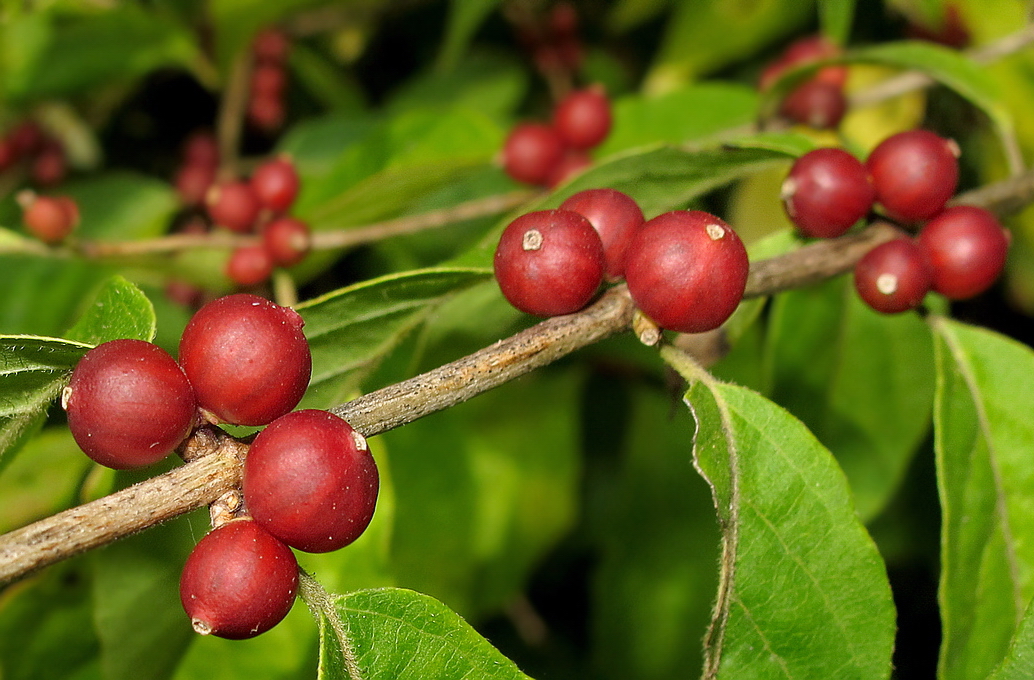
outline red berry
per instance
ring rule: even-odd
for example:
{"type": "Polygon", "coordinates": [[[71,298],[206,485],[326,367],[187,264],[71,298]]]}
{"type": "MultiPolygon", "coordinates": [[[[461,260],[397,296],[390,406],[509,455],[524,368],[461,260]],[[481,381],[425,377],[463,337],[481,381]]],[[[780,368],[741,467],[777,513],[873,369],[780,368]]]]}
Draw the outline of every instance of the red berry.
{"type": "Polygon", "coordinates": [[[556,316],[575,312],[585,307],[593,297],[602,282],[605,266],[605,255],[600,237],[589,221],[580,214],[566,210],[550,210],[527,213],[515,219],[504,230],[494,256],[494,272],[501,290],[509,302],[519,310],[539,316],[556,316]]]}
{"type": "Polygon", "coordinates": [[[553,124],[556,131],[568,146],[583,150],[598,146],[609,133],[612,123],[611,109],[609,100],[601,88],[589,88],[570,93],[559,102],[554,113],[553,124]]]}
{"type": "Polygon", "coordinates": [[[251,294],[233,294],[208,303],[195,314],[185,328],[179,345],[179,359],[185,373],[194,387],[199,406],[225,422],[242,425],[263,425],[288,412],[296,406],[305,392],[311,373],[311,353],[301,329],[304,322],[295,311],[251,294]]]}
{"type": "Polygon", "coordinates": [[[292,217],[280,217],[266,224],[262,231],[263,245],[275,264],[286,267],[299,263],[304,259],[311,247],[311,233],[307,223],[292,217]]]}
{"type": "Polygon", "coordinates": [[[73,230],[79,220],[79,212],[74,200],[68,197],[58,197],[38,196],[31,200],[23,215],[23,220],[26,227],[31,233],[42,241],[49,244],[57,244],[64,240],[73,230]]]}
{"type": "Polygon", "coordinates": [[[518,181],[533,184],[544,184],[553,170],[562,160],[564,153],[564,144],[555,130],[547,125],[536,123],[524,123],[516,126],[510,133],[504,145],[502,156],[504,169],[509,176],[518,181]]]}
{"type": "Polygon", "coordinates": [[[272,274],[275,264],[270,254],[263,245],[254,245],[252,246],[242,246],[233,250],[226,264],[225,271],[228,278],[240,286],[252,286],[267,281],[272,274]]]}
{"type": "Polygon", "coordinates": [[[284,212],[292,205],[299,190],[299,177],[292,162],[287,157],[281,157],[266,162],[259,166],[254,172],[250,180],[254,192],[262,204],[276,212],[284,212]]]}
{"type": "Polygon", "coordinates": [[[999,276],[1005,264],[1010,238],[1008,233],[991,213],[983,209],[971,206],[954,206],[946,209],[923,227],[918,237],[919,244],[933,268],[933,289],[954,300],[968,299],[988,289],[999,276]]]}
{"type": "Polygon", "coordinates": [[[290,49],[290,42],[286,34],[276,28],[269,27],[259,32],[255,37],[252,43],[252,51],[256,61],[271,63],[281,63],[285,61],[290,49]]]}
{"type": "MultiPolygon", "coordinates": [[[[841,53],[840,48],[823,36],[810,36],[794,42],[773,62],[765,68],[759,81],[759,89],[764,91],[770,88],[786,71],[818,61],[835,57],[841,53]]],[[[847,69],[844,65],[821,67],[814,77],[824,82],[843,87],[847,79],[847,69]]]]}
{"type": "Polygon", "coordinates": [[[184,373],[170,355],[156,345],[135,339],[121,339],[104,343],[89,351],[77,365],[62,395],[62,404],[67,412],[69,427],[77,443],[90,458],[103,465],[118,469],[133,468],[151,464],[163,458],[182,442],[194,425],[197,409],[194,393],[184,373]]]}
{"type": "Polygon", "coordinates": [[[687,333],[703,332],[719,327],[736,309],[744,293],[749,267],[747,252],[739,237],[727,223],[713,215],[700,211],[680,211],[665,213],[647,221],[634,237],[627,252],[625,275],[629,290],[638,308],[662,328],[687,333]]]}
{"type": "Polygon", "coordinates": [[[19,155],[14,145],[8,137],[2,137],[0,140],[0,172],[4,172],[19,160],[19,155]]]}
{"type": "Polygon", "coordinates": [[[900,238],[879,245],[870,250],[856,265],[854,272],[854,283],[859,295],[872,309],[887,314],[903,312],[918,307],[931,287],[933,272],[918,243],[908,238],[900,238]]]}
{"type": "Polygon", "coordinates": [[[911,130],[888,137],[872,151],[867,161],[867,166],[877,199],[891,218],[906,222],[917,222],[930,219],[943,209],[947,201],[955,192],[959,175],[959,149],[956,143],[925,130],[911,130]]]}
{"type": "Polygon", "coordinates": [[[840,236],[859,220],[867,215],[873,204],[875,193],[869,181],[865,166],[851,154],[839,148],[819,148],[804,154],[795,162],[781,188],[781,194],[787,214],[804,235],[813,237],[830,238],[840,236]]]}
{"type": "Polygon", "coordinates": [[[366,529],[373,517],[379,486],[378,470],[364,438],[343,419],[326,411],[302,410],[278,418],[256,437],[246,458],[243,477],[243,492],[246,505],[257,523],[288,545],[307,552],[321,553],[336,550],[355,541],[366,529]]]}
{"type": "Polygon", "coordinates": [[[199,541],[185,563],[180,582],[180,599],[195,631],[203,635],[210,634],[229,639],[242,639],[254,637],[272,628],[288,614],[294,602],[298,586],[298,566],[293,551],[250,519],[237,519],[215,528],[199,541]]]}
{"type": "Polygon", "coordinates": [[[271,133],[283,127],[286,117],[286,107],[282,96],[272,96],[259,93],[249,99],[247,114],[248,122],[256,129],[266,133],[271,133]]]}
{"type": "Polygon", "coordinates": [[[282,97],[287,84],[287,76],[284,68],[281,64],[265,63],[259,63],[252,72],[250,90],[251,96],[282,97]]]}
{"type": "Polygon", "coordinates": [[[177,172],[174,181],[177,192],[181,200],[185,205],[198,206],[204,202],[207,192],[214,182],[216,177],[216,167],[195,163],[184,164],[177,172]]]}
{"type": "Polygon", "coordinates": [[[183,145],[182,155],[185,166],[203,166],[214,170],[219,165],[220,155],[217,140],[210,131],[199,130],[192,133],[186,140],[183,145]]]}
{"type": "Polygon", "coordinates": [[[40,126],[33,121],[28,120],[19,124],[16,128],[9,132],[8,137],[14,147],[18,157],[23,158],[34,154],[41,150],[45,139],[45,134],[40,126]]]}
{"type": "Polygon", "coordinates": [[[546,180],[546,186],[554,188],[579,174],[584,170],[592,165],[592,161],[585,152],[574,150],[570,150],[564,154],[560,161],[552,170],[546,180]]]}
{"type": "Polygon", "coordinates": [[[603,244],[606,260],[606,277],[612,280],[620,279],[624,273],[626,251],[633,236],[642,226],[645,220],[643,213],[634,199],[619,191],[607,188],[600,188],[581,191],[571,196],[562,203],[558,208],[576,212],[586,217],[598,233],[603,244]]]}
{"type": "Polygon", "coordinates": [[[262,206],[250,183],[243,181],[227,181],[212,186],[207,193],[205,199],[208,212],[214,223],[239,233],[246,233],[252,230],[260,214],[262,206]]]}
{"type": "Polygon", "coordinates": [[[811,79],[794,88],[781,102],[780,113],[792,121],[820,130],[837,128],[847,110],[847,101],[842,86],[825,82],[819,79],[811,79]]]}
{"type": "Polygon", "coordinates": [[[67,162],[64,150],[60,143],[55,140],[46,139],[41,149],[33,160],[30,169],[30,174],[34,183],[40,186],[49,187],[59,184],[67,174],[67,162]]]}

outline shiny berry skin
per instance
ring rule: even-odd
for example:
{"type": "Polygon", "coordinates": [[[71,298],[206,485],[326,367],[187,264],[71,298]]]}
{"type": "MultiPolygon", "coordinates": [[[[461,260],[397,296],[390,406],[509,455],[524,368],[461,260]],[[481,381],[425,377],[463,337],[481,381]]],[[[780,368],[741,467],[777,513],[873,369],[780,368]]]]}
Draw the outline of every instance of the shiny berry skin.
{"type": "Polygon", "coordinates": [[[320,553],[336,550],[353,542],[365,531],[373,516],[379,488],[378,470],[364,438],[343,419],[326,411],[302,410],[280,417],[259,433],[252,444],[245,462],[242,488],[246,505],[257,523],[288,545],[307,552],[320,553]]]}
{"type": "Polygon", "coordinates": [[[819,238],[833,238],[841,235],[871,210],[875,197],[875,192],[869,181],[865,166],[851,154],[839,148],[821,148],[810,151],[796,160],[781,188],[781,195],[787,215],[804,235],[819,238]]]}
{"type": "Polygon", "coordinates": [[[971,298],[988,289],[999,276],[1005,264],[1011,237],[990,212],[973,206],[953,206],[946,209],[924,226],[918,237],[918,241],[933,269],[933,289],[951,299],[960,300],[971,298]]]}
{"type": "Polygon", "coordinates": [[[794,88],[783,100],[780,107],[780,114],[792,121],[820,130],[834,129],[839,125],[847,110],[847,100],[842,87],[819,79],[811,79],[794,88]]]}
{"type": "Polygon", "coordinates": [[[568,147],[581,150],[592,148],[600,144],[608,135],[612,125],[612,117],[609,99],[601,88],[588,88],[571,92],[558,103],[553,116],[553,127],[568,147]]]}
{"type": "Polygon", "coordinates": [[[66,197],[39,196],[31,200],[23,215],[23,221],[28,231],[42,241],[53,245],[61,242],[72,232],[79,221],[79,213],[78,208],[73,199],[66,197]]]}
{"type": "Polygon", "coordinates": [[[197,633],[231,639],[252,638],[272,628],[288,614],[294,602],[298,588],[298,566],[294,553],[286,546],[250,519],[235,519],[214,529],[200,540],[186,561],[180,580],[180,596],[182,605],[197,633]]]}
{"type": "Polygon", "coordinates": [[[943,209],[949,198],[954,194],[959,179],[959,146],[952,140],[946,139],[926,130],[911,130],[888,137],[870,153],[866,163],[876,195],[876,199],[891,218],[908,223],[924,221],[930,219],[943,209]]]}
{"type": "Polygon", "coordinates": [[[241,425],[265,425],[294,408],[303,396],[311,374],[311,353],[301,329],[304,323],[298,312],[255,295],[241,293],[223,297],[209,303],[196,312],[185,328],[179,346],[179,361],[195,390],[199,406],[224,422],[241,425]]]}
{"type": "Polygon", "coordinates": [[[699,333],[717,328],[733,313],[743,297],[749,268],[747,252],[739,237],[727,223],[713,215],[700,211],[679,210],[662,214],[646,222],[633,239],[627,252],[625,276],[630,294],[640,310],[662,328],[687,333],[699,333]]]}
{"type": "Polygon", "coordinates": [[[290,208],[296,197],[299,189],[299,178],[292,162],[287,157],[281,157],[266,162],[259,166],[251,176],[250,183],[255,194],[263,205],[277,212],[283,212],[290,208]]]}
{"type": "Polygon", "coordinates": [[[858,261],[854,270],[854,285],[861,298],[874,310],[888,314],[898,313],[917,308],[931,288],[933,277],[932,268],[918,244],[910,238],[899,238],[876,246],[858,261]]]}
{"type": "Polygon", "coordinates": [[[580,214],[566,210],[548,210],[528,213],[517,218],[508,225],[501,236],[494,258],[495,276],[503,294],[514,307],[529,314],[546,317],[568,314],[581,310],[590,302],[602,282],[605,268],[605,254],[599,235],[588,220],[580,214]]]}
{"type": "Polygon", "coordinates": [[[612,281],[622,278],[624,273],[626,251],[633,236],[642,226],[645,220],[643,213],[634,199],[619,191],[607,188],[587,189],[573,195],[560,204],[559,209],[577,212],[587,218],[598,233],[603,244],[606,261],[605,276],[612,281]]]}
{"type": "Polygon", "coordinates": [[[245,181],[227,181],[212,186],[208,191],[205,198],[206,205],[209,215],[215,224],[239,233],[247,233],[251,231],[257,220],[263,206],[250,183],[245,181]]]}
{"type": "Polygon", "coordinates": [[[227,277],[239,286],[252,286],[267,281],[272,274],[275,264],[271,255],[263,245],[235,247],[226,263],[225,270],[227,277]]]}
{"type": "Polygon", "coordinates": [[[544,185],[554,169],[562,160],[565,149],[564,144],[557,132],[550,126],[537,123],[525,123],[516,125],[505,141],[502,156],[503,168],[511,178],[521,182],[544,185]]]}
{"type": "Polygon", "coordinates": [[[78,445],[93,460],[110,468],[125,469],[149,465],[162,459],[180,444],[190,432],[196,420],[197,404],[193,390],[184,373],[170,355],[156,345],[136,339],[120,339],[101,344],[87,352],[74,369],[70,382],[62,394],[62,404],[67,413],[69,427],[78,445]]]}
{"type": "Polygon", "coordinates": [[[269,222],[262,229],[263,246],[276,265],[287,267],[299,263],[305,258],[311,247],[311,232],[306,222],[290,217],[280,217],[269,222]]]}

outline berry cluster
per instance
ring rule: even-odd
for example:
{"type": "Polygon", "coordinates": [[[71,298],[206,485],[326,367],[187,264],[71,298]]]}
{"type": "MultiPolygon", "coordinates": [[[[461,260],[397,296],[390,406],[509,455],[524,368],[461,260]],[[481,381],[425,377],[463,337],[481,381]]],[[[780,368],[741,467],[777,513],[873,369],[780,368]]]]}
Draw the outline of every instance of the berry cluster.
{"type": "MultiPolygon", "coordinates": [[[[818,129],[831,129],[837,127],[848,109],[844,88],[848,74],[846,66],[830,65],[819,68],[814,75],[792,89],[781,102],[780,114],[792,121],[818,129]]],[[[837,57],[841,52],[839,47],[821,36],[813,36],[795,41],[774,61],[763,70],[759,80],[759,90],[765,91],[771,88],[787,71],[826,59],[837,57]]]]}
{"type": "Polygon", "coordinates": [[[959,175],[959,148],[954,142],[924,130],[912,130],[888,137],[873,150],[864,164],[848,152],[835,148],[819,148],[800,157],[792,167],[781,192],[787,214],[805,236],[831,238],[842,235],[878,204],[887,217],[905,225],[922,225],[917,239],[902,238],[876,247],[862,258],[855,270],[855,284],[860,296],[874,309],[889,314],[916,308],[931,289],[955,300],[970,298],[989,288],[1003,269],[1010,238],[991,213],[971,206],[945,207],[957,187],[959,175]]]}
{"type": "Polygon", "coordinates": [[[249,124],[261,132],[270,133],[277,131],[283,126],[286,116],[285,90],[288,82],[286,62],[290,49],[290,41],[283,32],[274,28],[267,28],[259,33],[252,42],[253,67],[251,75],[246,115],[249,124]]]}
{"type": "Polygon", "coordinates": [[[0,138],[0,174],[21,162],[27,163],[29,175],[33,183],[41,187],[51,187],[60,183],[65,177],[68,171],[66,154],[63,146],[59,140],[49,135],[35,122],[26,119],[0,138]]]}
{"type": "Polygon", "coordinates": [[[76,367],[61,397],[73,437],[86,454],[98,463],[121,470],[153,464],[180,445],[200,420],[245,425],[268,425],[252,442],[244,467],[242,490],[246,513],[220,525],[199,542],[187,562],[181,580],[181,600],[197,632],[235,639],[255,636],[279,622],[291,608],[297,589],[297,566],[291,547],[310,552],[328,552],[356,541],[372,520],[379,487],[378,470],[364,438],[342,419],[325,411],[307,410],[291,412],[305,392],[311,373],[311,353],[301,329],[304,322],[296,312],[253,295],[235,294],[208,303],[193,316],[181,336],[178,362],[155,344],[131,339],[108,341],[89,351],[76,367]]]}
{"type": "Polygon", "coordinates": [[[41,196],[28,189],[17,193],[16,199],[23,211],[22,219],[26,229],[38,239],[50,245],[59,244],[67,238],[79,223],[80,215],[77,203],[70,196],[41,196]]]}
{"type": "Polygon", "coordinates": [[[590,189],[571,196],[556,210],[538,211],[519,216],[504,229],[494,257],[495,276],[506,299],[520,310],[540,316],[552,316],[576,312],[591,301],[605,278],[612,280],[624,279],[639,310],[662,328],[689,333],[708,331],[720,326],[738,306],[745,289],[749,263],[745,247],[730,225],[707,212],[679,210],[662,214],[647,221],[635,200],[613,189],[590,189]]]}
{"type": "Polygon", "coordinates": [[[570,92],[556,105],[551,124],[527,122],[516,125],[506,139],[502,153],[502,164],[508,175],[518,181],[537,185],[554,187],[592,163],[587,152],[600,144],[609,133],[612,122],[611,106],[606,94],[601,87],[591,87],[570,92]]]}
{"type": "Polygon", "coordinates": [[[516,26],[518,39],[525,51],[531,58],[537,69],[548,78],[552,73],[572,73],[580,70],[584,57],[584,50],[579,33],[579,19],[576,8],[568,2],[559,2],[551,7],[544,19],[530,16],[516,26]]]}
{"type": "Polygon", "coordinates": [[[187,138],[182,147],[181,154],[181,164],[175,175],[173,182],[183,204],[187,206],[199,206],[203,204],[206,194],[215,181],[220,162],[220,154],[217,141],[210,131],[196,131],[187,138]]]}

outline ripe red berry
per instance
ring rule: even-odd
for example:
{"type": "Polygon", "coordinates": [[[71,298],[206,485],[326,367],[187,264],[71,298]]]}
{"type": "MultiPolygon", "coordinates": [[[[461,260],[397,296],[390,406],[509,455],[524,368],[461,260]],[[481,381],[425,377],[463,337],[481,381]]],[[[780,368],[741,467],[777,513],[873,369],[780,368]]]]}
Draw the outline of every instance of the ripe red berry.
{"type": "Polygon", "coordinates": [[[46,138],[41,149],[31,163],[30,174],[34,183],[43,187],[51,187],[57,185],[66,177],[68,169],[67,161],[63,146],[55,140],[46,138]]]}
{"type": "Polygon", "coordinates": [[[622,279],[624,272],[626,251],[633,236],[642,226],[645,220],[643,213],[634,199],[619,191],[607,188],[600,188],[581,191],[569,197],[558,207],[562,210],[569,210],[579,213],[587,219],[597,231],[603,244],[606,261],[606,278],[613,280],[622,279]]]}
{"type": "Polygon", "coordinates": [[[179,360],[197,395],[198,405],[226,423],[243,425],[264,425],[294,408],[303,396],[311,374],[311,353],[301,329],[304,322],[295,311],[251,294],[235,294],[220,298],[205,305],[188,322],[180,341],[179,360]]]}
{"type": "Polygon", "coordinates": [[[888,137],[871,152],[866,164],[876,193],[876,199],[891,218],[906,222],[918,222],[930,219],[943,209],[947,201],[955,192],[959,175],[958,157],[960,152],[956,143],[925,130],[911,130],[888,137]]]}
{"type": "Polygon", "coordinates": [[[279,157],[266,162],[259,166],[252,175],[250,182],[254,192],[262,204],[276,212],[284,212],[292,205],[299,190],[299,177],[292,162],[287,157],[279,157]]]}
{"type": "Polygon", "coordinates": [[[253,286],[268,280],[272,274],[275,265],[272,257],[266,248],[262,245],[255,245],[251,246],[242,246],[234,249],[226,263],[225,272],[228,278],[240,286],[253,286]]]}
{"type": "Polygon", "coordinates": [[[197,415],[197,402],[186,376],[170,355],[156,345],[135,339],[122,339],[104,343],[87,352],[74,369],[70,382],[62,394],[62,404],[67,412],[69,427],[76,442],[89,457],[100,464],[117,469],[133,468],[151,464],[165,457],[190,433],[197,415]]]}
{"type": "Polygon", "coordinates": [[[856,265],[854,272],[854,284],[861,298],[874,310],[887,314],[903,312],[918,307],[931,287],[933,275],[931,267],[918,244],[910,238],[900,238],[879,245],[870,250],[856,265]]]}
{"type": "Polygon", "coordinates": [[[26,227],[31,233],[42,241],[49,244],[56,244],[62,241],[72,232],[79,221],[79,213],[78,208],[73,199],[65,197],[38,196],[31,200],[23,215],[23,221],[26,227]]]}
{"type": "Polygon", "coordinates": [[[285,61],[290,49],[290,41],[286,34],[277,28],[270,27],[262,30],[255,37],[252,43],[252,52],[257,62],[264,63],[281,63],[285,61]]]}
{"type": "Polygon", "coordinates": [[[554,188],[579,174],[584,170],[592,165],[592,160],[584,151],[570,150],[563,155],[560,161],[552,170],[547,178],[545,185],[550,188],[554,188]]]}
{"type": "Polygon", "coordinates": [[[250,183],[245,181],[227,181],[212,186],[207,193],[205,199],[208,212],[214,223],[239,233],[246,233],[252,230],[260,214],[262,206],[250,183]]]}
{"type": "Polygon", "coordinates": [[[217,140],[210,131],[200,130],[192,133],[183,144],[182,155],[185,166],[203,166],[214,169],[218,166],[220,158],[217,140]]]}
{"type": "Polygon", "coordinates": [[[36,122],[29,120],[25,120],[8,133],[8,138],[15,148],[18,157],[23,158],[34,154],[40,151],[44,143],[46,135],[41,127],[36,122]]]}
{"type": "Polygon", "coordinates": [[[245,462],[242,488],[246,505],[257,523],[288,545],[307,552],[321,553],[336,550],[355,541],[366,529],[373,517],[379,486],[378,471],[365,439],[344,420],[326,411],[302,410],[280,417],[263,430],[254,440],[245,462]]]}
{"type": "Polygon", "coordinates": [[[1010,238],[1008,233],[991,213],[983,209],[971,206],[953,206],[946,209],[924,226],[918,237],[919,244],[933,268],[933,289],[954,300],[968,299],[988,289],[999,276],[1005,264],[1010,238]]]}
{"type": "Polygon", "coordinates": [[[840,236],[871,210],[875,196],[865,166],[851,154],[839,148],[819,148],[804,154],[795,162],[781,188],[781,194],[787,214],[804,235],[813,237],[830,238],[840,236]]]}
{"type": "Polygon", "coordinates": [[[275,264],[286,267],[299,263],[304,259],[311,247],[311,233],[307,223],[292,217],[280,217],[266,224],[262,230],[263,244],[275,264]]]}
{"type": "Polygon", "coordinates": [[[298,566],[293,551],[250,519],[235,519],[214,529],[199,541],[185,563],[180,582],[181,603],[197,633],[231,639],[244,639],[254,637],[272,628],[288,614],[294,602],[298,587],[298,566]]]}
{"type": "Polygon", "coordinates": [[[204,202],[206,195],[216,178],[216,167],[195,163],[189,163],[184,165],[177,171],[174,182],[178,194],[185,205],[198,206],[204,202]]]}
{"type": "Polygon", "coordinates": [[[842,87],[816,78],[807,81],[796,87],[783,99],[780,109],[781,114],[792,121],[820,130],[837,128],[847,110],[847,100],[842,87]]]}
{"type": "Polygon", "coordinates": [[[519,310],[539,316],[556,316],[575,312],[587,306],[602,282],[605,268],[604,248],[598,234],[589,221],[580,214],[566,210],[548,210],[528,213],[515,219],[504,230],[494,255],[494,272],[501,290],[509,302],[519,310]]]}
{"type": "MultiPolygon", "coordinates": [[[[769,89],[788,70],[814,62],[838,56],[841,52],[840,48],[823,36],[818,35],[803,38],[794,42],[773,62],[765,68],[759,81],[759,89],[763,91],[769,89]]],[[[841,87],[845,85],[848,73],[846,66],[832,65],[820,68],[814,77],[824,82],[841,87]]]]}
{"type": "Polygon", "coordinates": [[[563,141],[571,148],[584,150],[597,146],[605,139],[611,129],[612,121],[610,102],[603,90],[595,87],[571,92],[558,103],[553,118],[553,126],[563,141]]]}
{"type": "Polygon", "coordinates": [[[251,96],[282,97],[287,84],[287,76],[283,65],[272,63],[261,63],[256,66],[251,75],[250,92],[251,96]]]}
{"type": "Polygon", "coordinates": [[[508,136],[503,148],[502,159],[505,172],[515,180],[531,184],[545,184],[554,168],[560,163],[564,154],[564,144],[557,132],[550,126],[537,123],[524,123],[515,126],[508,136]]]}
{"type": "Polygon", "coordinates": [[[271,133],[281,128],[286,120],[286,107],[282,96],[272,96],[259,93],[249,99],[247,110],[247,120],[253,127],[262,132],[271,133]]]}
{"type": "Polygon", "coordinates": [[[718,327],[735,311],[744,293],[749,267],[747,252],[739,237],[727,223],[713,215],[700,211],[680,211],[665,213],[647,221],[634,237],[627,252],[625,275],[629,290],[638,308],[662,328],[687,333],[704,332],[718,327]]]}

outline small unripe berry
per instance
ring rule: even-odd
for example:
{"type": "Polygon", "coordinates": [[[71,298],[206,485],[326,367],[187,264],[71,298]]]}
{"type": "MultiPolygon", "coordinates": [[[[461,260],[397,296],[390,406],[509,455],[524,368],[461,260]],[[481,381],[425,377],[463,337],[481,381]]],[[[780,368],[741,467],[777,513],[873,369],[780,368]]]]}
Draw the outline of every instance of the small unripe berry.
{"type": "Polygon", "coordinates": [[[30,199],[23,215],[23,221],[27,229],[35,236],[44,242],[53,245],[61,242],[72,232],[79,221],[79,212],[76,203],[69,197],[38,196],[30,199]]]}
{"type": "Polygon", "coordinates": [[[804,235],[813,237],[830,238],[840,236],[859,220],[867,215],[873,204],[875,193],[869,181],[865,166],[848,152],[837,148],[819,148],[804,154],[795,162],[781,188],[781,194],[787,214],[804,235]]]}
{"type": "Polygon", "coordinates": [[[515,126],[505,141],[502,156],[503,168],[509,176],[518,181],[533,184],[545,184],[556,166],[561,162],[564,154],[564,144],[557,132],[551,126],[535,123],[524,123],[515,126]]]}
{"type": "Polygon", "coordinates": [[[299,263],[305,258],[311,247],[311,232],[306,222],[290,217],[281,217],[271,221],[264,226],[262,231],[263,245],[273,260],[275,264],[286,267],[299,263]]]}
{"type": "Polygon", "coordinates": [[[662,328],[687,333],[698,333],[718,328],[733,313],[743,297],[749,268],[747,252],[739,237],[727,223],[713,215],[700,211],[680,211],[665,213],[647,221],[634,237],[627,252],[625,276],[631,296],[640,310],[662,328]]]}
{"type": "Polygon", "coordinates": [[[783,100],[780,107],[780,113],[791,121],[821,130],[833,129],[839,125],[847,110],[847,101],[842,86],[826,82],[819,79],[810,79],[793,89],[783,100]]]}
{"type": "Polygon", "coordinates": [[[495,276],[503,294],[514,307],[527,313],[547,317],[573,313],[585,307],[593,297],[602,282],[605,266],[605,254],[599,235],[588,220],[580,214],[566,210],[549,210],[528,213],[513,220],[503,232],[494,257],[495,276]]]}
{"type": "Polygon", "coordinates": [[[365,439],[344,420],[326,411],[302,410],[280,417],[258,434],[251,447],[245,463],[242,487],[246,505],[257,523],[288,545],[307,552],[321,553],[336,550],[355,541],[366,529],[373,517],[379,486],[378,471],[365,439]]]}
{"type": "Polygon", "coordinates": [[[914,239],[900,238],[879,245],[870,250],[856,265],[854,271],[854,284],[861,298],[874,310],[887,314],[898,313],[917,308],[921,304],[932,284],[932,268],[914,239]]]}
{"type": "Polygon", "coordinates": [[[294,408],[303,396],[311,374],[311,354],[302,330],[303,320],[295,311],[251,294],[233,294],[204,305],[188,322],[180,341],[179,360],[197,395],[199,406],[224,422],[242,425],[264,425],[294,408]]]}
{"type": "Polygon", "coordinates": [[[625,265],[625,256],[630,242],[637,230],[641,228],[645,220],[643,213],[634,199],[619,191],[607,188],[600,188],[581,191],[571,196],[560,205],[560,209],[574,211],[584,216],[598,232],[604,248],[606,263],[606,277],[614,281],[623,277],[625,265]]]}
{"type": "Polygon", "coordinates": [[[165,457],[190,433],[197,415],[197,401],[186,376],[170,355],[156,345],[135,339],[122,339],[104,343],[89,351],[77,365],[62,395],[62,404],[67,412],[69,427],[77,443],[88,456],[100,464],[117,469],[133,468],[151,464],[165,457]]]}
{"type": "Polygon", "coordinates": [[[911,130],[888,137],[870,153],[866,163],[876,195],[876,199],[891,218],[910,223],[930,219],[943,209],[949,198],[954,194],[959,179],[959,146],[952,140],[946,139],[926,130],[911,130]]]}
{"type": "Polygon", "coordinates": [[[240,286],[252,286],[267,281],[272,274],[275,265],[272,257],[264,245],[254,245],[252,246],[242,246],[234,249],[226,263],[225,272],[228,278],[240,286]]]}
{"type": "Polygon", "coordinates": [[[227,181],[212,186],[207,193],[205,200],[208,212],[214,223],[239,233],[246,233],[252,230],[260,214],[262,206],[250,183],[245,181],[227,181]]]}
{"type": "Polygon", "coordinates": [[[990,212],[973,206],[953,206],[946,209],[923,227],[917,239],[933,269],[933,289],[954,300],[969,299],[988,289],[999,276],[1005,264],[1010,238],[1008,233],[990,212]]]}
{"type": "Polygon", "coordinates": [[[250,179],[250,183],[255,194],[263,205],[277,212],[283,212],[290,208],[296,197],[299,189],[299,178],[292,162],[286,156],[270,160],[264,163],[257,168],[250,179]]]}
{"type": "Polygon", "coordinates": [[[203,635],[209,634],[228,639],[244,639],[254,637],[272,628],[288,614],[294,602],[298,587],[298,566],[293,551],[250,519],[235,519],[214,529],[201,539],[187,559],[180,579],[180,599],[195,631],[203,635]]]}
{"type": "Polygon", "coordinates": [[[571,92],[559,102],[553,116],[553,126],[561,138],[571,148],[583,150],[597,146],[605,139],[611,129],[612,121],[611,109],[609,100],[601,88],[590,88],[571,92]]]}

